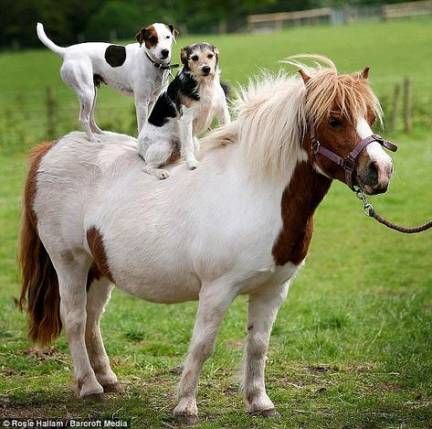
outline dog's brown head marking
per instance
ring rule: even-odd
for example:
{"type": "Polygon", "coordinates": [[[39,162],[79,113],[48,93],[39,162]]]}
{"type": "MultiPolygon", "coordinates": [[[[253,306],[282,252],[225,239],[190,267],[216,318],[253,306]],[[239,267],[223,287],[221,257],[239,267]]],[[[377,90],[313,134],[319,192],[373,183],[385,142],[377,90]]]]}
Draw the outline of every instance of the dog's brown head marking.
{"type": "Polygon", "coordinates": [[[151,49],[149,48],[155,47],[158,43],[158,34],[154,25],[150,25],[150,26],[142,28],[136,35],[136,39],[141,46],[144,42],[146,47],[146,48],[151,49]]]}

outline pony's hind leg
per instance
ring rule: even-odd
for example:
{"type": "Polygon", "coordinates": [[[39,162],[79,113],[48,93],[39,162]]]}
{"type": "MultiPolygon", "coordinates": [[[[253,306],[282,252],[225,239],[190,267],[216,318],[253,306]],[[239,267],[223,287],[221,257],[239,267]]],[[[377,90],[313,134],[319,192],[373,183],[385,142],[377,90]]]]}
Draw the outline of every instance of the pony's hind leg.
{"type": "Polygon", "coordinates": [[[248,333],[244,371],[244,389],[247,408],[250,413],[257,413],[267,417],[277,415],[274,405],[266,393],[265,382],[265,368],[266,356],[271,330],[279,308],[286,297],[288,286],[288,282],[286,284],[263,288],[257,293],[250,295],[249,301],[247,329],[248,333]]]}
{"type": "Polygon", "coordinates": [[[226,282],[222,282],[216,281],[209,284],[203,284],[200,292],[198,310],[188,355],[184,364],[183,370],[178,390],[178,403],[174,410],[174,415],[188,424],[194,423],[198,418],[198,412],[196,402],[196,398],[198,381],[202,366],[213,350],[214,344],[218,329],[225,313],[235,296],[234,287],[226,282]]]}
{"type": "Polygon", "coordinates": [[[60,297],[60,314],[68,341],[74,369],[74,373],[78,388],[80,397],[84,397],[102,394],[104,392],[103,388],[96,377],[88,355],[85,341],[86,311],[87,292],[86,291],[87,275],[90,263],[88,256],[86,255],[77,256],[67,252],[51,252],[51,255],[60,255],[52,260],[58,276],[60,297]]]}
{"type": "Polygon", "coordinates": [[[87,318],[85,335],[85,339],[87,350],[92,367],[98,381],[103,387],[105,392],[122,392],[121,386],[118,383],[117,377],[110,367],[110,363],[103,342],[100,329],[100,320],[110,296],[114,286],[108,279],[102,278],[96,281],[91,284],[87,294],[87,318]]]}

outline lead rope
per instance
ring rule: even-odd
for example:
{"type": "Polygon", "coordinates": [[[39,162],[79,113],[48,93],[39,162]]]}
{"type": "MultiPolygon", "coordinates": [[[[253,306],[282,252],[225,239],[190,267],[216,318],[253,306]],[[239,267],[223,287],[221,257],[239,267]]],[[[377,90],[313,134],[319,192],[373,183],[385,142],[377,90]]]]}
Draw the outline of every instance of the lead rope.
{"type": "Polygon", "coordinates": [[[377,213],[372,205],[368,200],[366,195],[358,188],[354,190],[358,198],[362,201],[363,205],[363,209],[366,216],[373,218],[382,224],[389,228],[397,231],[402,233],[411,234],[425,231],[432,228],[432,221],[427,222],[424,224],[414,227],[406,227],[395,224],[387,220],[381,216],[377,213]]]}

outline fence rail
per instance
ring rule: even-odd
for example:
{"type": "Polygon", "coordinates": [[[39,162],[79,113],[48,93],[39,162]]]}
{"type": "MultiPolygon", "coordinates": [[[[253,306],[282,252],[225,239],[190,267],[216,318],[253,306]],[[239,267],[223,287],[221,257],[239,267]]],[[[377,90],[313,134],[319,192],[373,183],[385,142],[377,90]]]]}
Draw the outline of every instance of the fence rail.
{"type": "Polygon", "coordinates": [[[345,6],[340,8],[324,8],[287,12],[283,12],[264,14],[256,14],[247,16],[247,26],[249,31],[278,30],[282,29],[284,25],[291,25],[316,24],[324,22],[328,22],[332,24],[338,24],[367,19],[377,19],[386,20],[398,18],[432,15],[432,0],[423,0],[423,1],[400,3],[399,4],[373,5],[345,6]]]}
{"type": "Polygon", "coordinates": [[[428,15],[432,14],[432,0],[425,0],[423,1],[413,2],[409,2],[396,4],[384,5],[382,10],[383,18],[385,20],[397,18],[411,17],[428,15]]]}

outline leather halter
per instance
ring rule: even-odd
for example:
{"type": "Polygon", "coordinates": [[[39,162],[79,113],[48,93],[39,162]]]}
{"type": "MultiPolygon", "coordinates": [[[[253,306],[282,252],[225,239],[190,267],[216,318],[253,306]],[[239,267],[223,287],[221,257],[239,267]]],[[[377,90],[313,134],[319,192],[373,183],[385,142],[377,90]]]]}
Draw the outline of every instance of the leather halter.
{"type": "Polygon", "coordinates": [[[337,154],[330,149],[322,145],[317,138],[314,127],[310,127],[312,150],[315,160],[318,154],[323,156],[341,167],[345,173],[345,182],[350,188],[354,190],[353,180],[358,158],[363,149],[364,149],[371,143],[376,142],[385,148],[393,152],[397,152],[397,146],[381,137],[377,134],[373,134],[361,140],[345,158],[337,154]]]}

